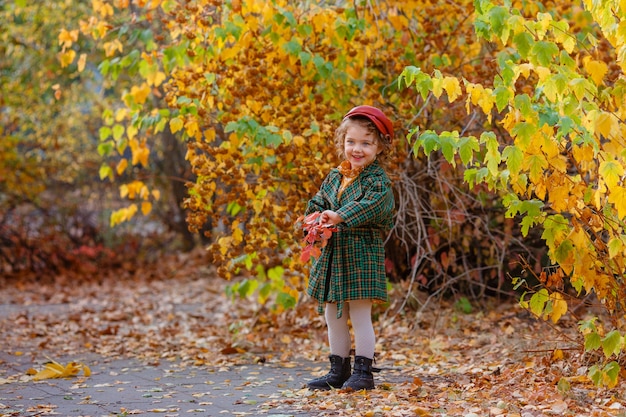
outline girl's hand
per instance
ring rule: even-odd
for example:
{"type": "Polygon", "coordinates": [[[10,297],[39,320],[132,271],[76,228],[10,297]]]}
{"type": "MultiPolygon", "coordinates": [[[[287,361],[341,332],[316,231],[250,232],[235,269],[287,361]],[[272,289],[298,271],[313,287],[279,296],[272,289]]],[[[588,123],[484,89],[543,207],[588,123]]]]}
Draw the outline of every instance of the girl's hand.
{"type": "Polygon", "coordinates": [[[334,211],[330,210],[326,210],[321,213],[320,219],[320,223],[323,225],[328,226],[333,226],[338,224],[342,222],[344,220],[334,211]]]}

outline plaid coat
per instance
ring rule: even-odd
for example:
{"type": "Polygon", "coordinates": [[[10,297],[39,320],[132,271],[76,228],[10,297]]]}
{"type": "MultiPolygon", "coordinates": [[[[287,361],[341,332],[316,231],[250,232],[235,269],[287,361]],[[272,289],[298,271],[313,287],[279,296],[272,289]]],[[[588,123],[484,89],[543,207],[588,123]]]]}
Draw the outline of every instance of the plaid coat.
{"type": "Polygon", "coordinates": [[[319,302],[318,311],[322,314],[324,304],[328,302],[337,302],[338,318],[342,316],[343,302],[360,299],[387,300],[386,277],[384,263],[384,244],[382,234],[393,226],[392,216],[394,207],[394,199],[390,180],[378,162],[374,160],[344,191],[339,200],[337,196],[342,177],[338,169],[334,168],[325,179],[316,195],[308,202],[306,214],[329,209],[337,212],[343,220],[318,259],[313,260],[307,293],[319,302]]]}

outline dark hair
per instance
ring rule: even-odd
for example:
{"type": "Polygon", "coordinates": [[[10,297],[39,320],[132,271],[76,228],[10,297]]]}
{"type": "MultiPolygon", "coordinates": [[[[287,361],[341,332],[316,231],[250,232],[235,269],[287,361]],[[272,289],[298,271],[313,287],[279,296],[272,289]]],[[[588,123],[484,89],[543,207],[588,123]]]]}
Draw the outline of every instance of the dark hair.
{"type": "Polygon", "coordinates": [[[367,130],[368,133],[377,138],[377,146],[383,151],[375,158],[384,166],[385,166],[390,154],[392,147],[391,142],[385,138],[372,121],[365,117],[356,116],[344,119],[335,132],[334,138],[334,142],[337,155],[341,160],[344,156],[344,143],[348,128],[355,125],[359,126],[367,130]]]}

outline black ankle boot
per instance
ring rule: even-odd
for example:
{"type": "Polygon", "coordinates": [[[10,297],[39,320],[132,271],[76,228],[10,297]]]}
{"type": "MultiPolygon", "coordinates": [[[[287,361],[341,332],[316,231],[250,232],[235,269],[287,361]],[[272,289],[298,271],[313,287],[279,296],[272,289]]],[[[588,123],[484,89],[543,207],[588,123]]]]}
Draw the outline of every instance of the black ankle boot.
{"type": "Polygon", "coordinates": [[[355,356],[354,371],[348,380],[343,384],[342,389],[351,390],[355,391],[364,389],[369,390],[374,388],[374,380],[372,372],[376,372],[380,370],[372,367],[373,360],[362,356],[355,356]]]}
{"type": "Polygon", "coordinates": [[[308,382],[307,385],[309,389],[318,390],[328,390],[332,388],[341,388],[346,381],[351,377],[351,357],[343,358],[337,355],[330,355],[329,359],[331,366],[329,373],[324,376],[315,379],[308,382]]]}

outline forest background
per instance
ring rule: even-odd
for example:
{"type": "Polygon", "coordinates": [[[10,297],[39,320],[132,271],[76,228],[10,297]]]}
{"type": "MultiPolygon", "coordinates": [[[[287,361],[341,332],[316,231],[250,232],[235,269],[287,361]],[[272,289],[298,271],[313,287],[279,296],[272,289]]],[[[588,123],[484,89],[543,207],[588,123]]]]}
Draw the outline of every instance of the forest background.
{"type": "Polygon", "coordinates": [[[215,266],[215,274],[233,281],[226,289],[233,298],[251,299],[278,314],[299,305],[306,280],[306,266],[299,258],[302,233],[296,224],[308,199],[337,160],[329,138],[343,114],[353,106],[365,103],[381,107],[395,123],[395,156],[390,168],[396,199],[395,226],[386,242],[389,283],[403,289],[397,311],[425,308],[432,300],[448,299],[465,312],[493,297],[513,297],[536,316],[554,323],[571,313],[580,332],[581,355],[593,359],[586,375],[596,386],[616,387],[624,364],[624,272],[626,257],[626,202],[624,141],[626,5],[623,1],[473,1],[301,1],[137,0],[38,2],[0,0],[4,29],[0,35],[0,263],[5,286],[71,275],[73,282],[90,279],[105,270],[140,270],[139,265],[160,263],[164,256],[206,247],[198,263],[215,266]],[[603,319],[577,317],[576,308],[591,303],[601,307],[603,319]]]}

